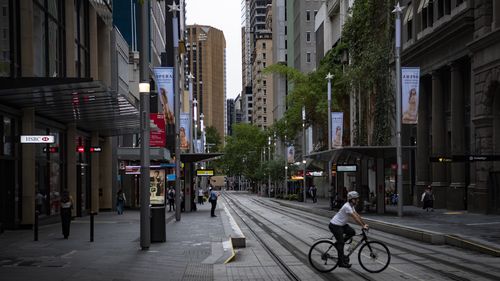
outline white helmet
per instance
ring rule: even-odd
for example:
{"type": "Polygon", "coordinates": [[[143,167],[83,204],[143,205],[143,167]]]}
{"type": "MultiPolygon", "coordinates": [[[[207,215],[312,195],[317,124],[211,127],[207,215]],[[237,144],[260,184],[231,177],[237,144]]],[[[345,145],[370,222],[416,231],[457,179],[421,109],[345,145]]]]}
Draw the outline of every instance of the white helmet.
{"type": "Polygon", "coordinates": [[[349,200],[357,198],[359,198],[359,193],[355,191],[350,191],[347,195],[347,199],[349,200]]]}

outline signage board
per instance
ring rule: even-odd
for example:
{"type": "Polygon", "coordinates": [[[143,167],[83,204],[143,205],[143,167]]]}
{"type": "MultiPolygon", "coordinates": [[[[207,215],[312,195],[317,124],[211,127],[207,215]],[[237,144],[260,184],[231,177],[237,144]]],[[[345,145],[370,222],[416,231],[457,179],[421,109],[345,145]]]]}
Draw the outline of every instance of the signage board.
{"type": "Polygon", "coordinates": [[[213,176],[214,174],[214,170],[212,169],[208,169],[210,170],[197,170],[196,173],[197,176],[213,176]]]}
{"type": "Polygon", "coordinates": [[[20,142],[23,143],[54,143],[55,141],[55,137],[51,135],[21,135],[20,138],[20,142]]]}
{"type": "Polygon", "coordinates": [[[337,172],[356,172],[357,170],[357,166],[355,165],[337,165],[337,172]]]}

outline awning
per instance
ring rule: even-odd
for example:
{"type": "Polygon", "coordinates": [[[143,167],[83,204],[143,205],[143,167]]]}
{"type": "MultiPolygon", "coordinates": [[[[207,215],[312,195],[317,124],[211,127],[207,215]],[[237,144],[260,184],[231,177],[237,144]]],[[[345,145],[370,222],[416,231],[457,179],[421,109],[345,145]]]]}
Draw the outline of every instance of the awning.
{"type": "MultiPolygon", "coordinates": [[[[386,158],[396,157],[396,146],[350,146],[346,147],[313,153],[306,155],[307,158],[311,158],[318,161],[322,161],[327,162],[331,160],[335,163],[352,163],[359,158],[360,159],[364,157],[379,158],[377,157],[386,158]]],[[[402,151],[416,150],[416,147],[414,146],[402,146],[402,151]]]]}
{"type": "Polygon", "coordinates": [[[213,159],[223,155],[223,153],[185,153],[181,154],[181,162],[186,163],[190,163],[206,161],[213,160],[213,159]]]}
{"type": "Polygon", "coordinates": [[[67,78],[0,78],[0,103],[14,108],[34,108],[35,114],[65,124],[75,123],[78,128],[88,132],[97,131],[100,136],[110,136],[127,134],[139,132],[139,118],[138,103],[136,99],[129,95],[122,95],[109,90],[102,82],[89,79],[67,78]]]}
{"type": "Polygon", "coordinates": [[[422,9],[427,7],[429,3],[429,0],[420,0],[420,4],[418,9],[417,12],[417,13],[421,13],[422,9]]]}
{"type": "MultiPolygon", "coordinates": [[[[140,147],[117,147],[117,156],[118,160],[140,161],[140,147]]],[[[150,161],[170,161],[171,159],[170,153],[168,149],[164,148],[156,147],[150,147],[150,161]]]]}

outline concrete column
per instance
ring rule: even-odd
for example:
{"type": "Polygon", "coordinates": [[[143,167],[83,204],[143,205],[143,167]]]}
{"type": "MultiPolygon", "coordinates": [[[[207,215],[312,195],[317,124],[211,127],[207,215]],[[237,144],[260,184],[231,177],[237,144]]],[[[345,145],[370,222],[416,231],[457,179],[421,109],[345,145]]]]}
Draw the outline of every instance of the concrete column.
{"type": "Polygon", "coordinates": [[[500,28],[500,3],[498,0],[494,0],[493,3],[493,15],[492,30],[496,30],[494,29],[500,28]]]}
{"type": "MultiPolygon", "coordinates": [[[[36,157],[35,150],[38,145],[36,144],[22,144],[22,172],[21,170],[22,178],[22,217],[21,224],[25,225],[34,224],[35,208],[35,177],[36,179],[35,169],[36,157]]],[[[21,134],[26,135],[31,135],[35,133],[35,113],[34,108],[26,108],[22,110],[22,129],[21,134]]]]}
{"type": "Polygon", "coordinates": [[[76,18],[74,1],[65,1],[65,19],[66,17],[65,26],[66,36],[65,40],[66,46],[65,53],[66,51],[66,77],[76,77],[75,60],[76,56],[75,49],[74,44],[75,46],[75,25],[74,16],[76,18]]]}
{"type": "MultiPolygon", "coordinates": [[[[452,155],[465,155],[465,134],[464,127],[465,117],[464,94],[464,82],[462,71],[458,63],[454,63],[450,65],[451,75],[451,151],[452,155]]],[[[465,162],[455,162],[451,164],[451,183],[447,193],[447,209],[456,210],[465,209],[464,201],[465,193],[465,162]]]]}
{"type": "MultiPolygon", "coordinates": [[[[117,168],[113,163],[113,156],[112,137],[106,137],[104,142],[101,146],[103,152],[95,153],[94,154],[99,156],[99,171],[101,175],[99,176],[100,180],[99,201],[99,209],[101,210],[105,209],[110,211],[113,207],[112,200],[113,202],[113,196],[115,193],[113,190],[113,169],[117,168]]],[[[127,201],[131,198],[126,197],[127,201]]],[[[131,194],[126,194],[127,197],[131,194]]]]}
{"type": "Polygon", "coordinates": [[[98,79],[104,82],[107,86],[111,86],[111,56],[110,49],[111,39],[110,35],[111,30],[103,21],[98,18],[97,21],[97,40],[98,52],[97,54],[99,62],[98,69],[99,76],[98,79]]]}
{"type": "Polygon", "coordinates": [[[384,214],[385,212],[385,185],[384,170],[385,172],[384,165],[384,159],[382,155],[379,155],[376,160],[376,187],[377,209],[377,214],[384,214]]]}
{"type": "Polygon", "coordinates": [[[425,188],[430,182],[430,176],[429,174],[430,170],[429,159],[430,155],[429,150],[429,92],[426,84],[422,78],[421,80],[418,107],[417,141],[416,162],[416,190],[414,194],[414,205],[421,205],[420,196],[423,192],[425,188]]]}
{"type": "MultiPolygon", "coordinates": [[[[446,152],[445,137],[446,139],[445,128],[444,96],[443,94],[442,77],[440,71],[433,71],[432,76],[432,154],[435,156],[444,155],[446,152]]],[[[446,207],[446,186],[448,185],[446,182],[446,163],[432,163],[432,180],[433,192],[436,198],[434,208],[442,208],[446,207]]]]}
{"type": "Polygon", "coordinates": [[[99,57],[98,43],[97,20],[97,15],[95,10],[92,5],[89,5],[89,31],[90,37],[89,35],[90,61],[90,73],[91,77],[98,81],[99,75],[98,61],[99,57]]]}
{"type": "Polygon", "coordinates": [[[192,172],[193,167],[192,163],[185,163],[184,168],[184,178],[185,190],[184,194],[185,200],[185,212],[189,212],[191,211],[192,203],[193,202],[191,198],[194,191],[196,195],[196,190],[192,190],[193,186],[192,185],[192,175],[191,170],[192,172]]]}
{"type": "Polygon", "coordinates": [[[66,165],[67,185],[66,187],[74,201],[75,206],[72,211],[72,215],[75,216],[77,215],[77,210],[76,206],[77,198],[77,155],[76,151],[77,147],[77,133],[76,124],[72,123],[67,125],[67,130],[66,137],[67,135],[66,158],[66,165]]]}
{"type": "MultiPolygon", "coordinates": [[[[98,214],[99,208],[99,196],[100,180],[99,180],[101,172],[99,163],[100,158],[99,153],[90,153],[91,173],[91,207],[90,211],[98,214]]],[[[91,139],[91,146],[99,146],[99,137],[98,132],[92,132],[91,139]]]]}
{"type": "Polygon", "coordinates": [[[21,64],[22,76],[29,77],[33,77],[33,63],[34,65],[33,51],[33,1],[20,1],[20,7],[21,21],[22,23],[20,27],[21,31],[20,33],[21,41],[21,64]]]}

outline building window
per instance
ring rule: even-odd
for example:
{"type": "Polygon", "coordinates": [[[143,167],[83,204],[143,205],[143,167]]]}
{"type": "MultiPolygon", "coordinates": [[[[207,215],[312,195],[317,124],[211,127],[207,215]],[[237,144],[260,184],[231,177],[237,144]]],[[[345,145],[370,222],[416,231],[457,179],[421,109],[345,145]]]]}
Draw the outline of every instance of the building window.
{"type": "Polygon", "coordinates": [[[263,60],[266,60],[266,53],[262,53],[263,60]]]}
{"type": "Polygon", "coordinates": [[[311,42],[311,32],[307,31],[306,34],[306,42],[311,42]]]}
{"type": "Polygon", "coordinates": [[[267,67],[266,66],[266,62],[261,63],[263,64],[263,68],[267,67]]]}
{"type": "Polygon", "coordinates": [[[64,27],[64,1],[40,1],[34,0],[33,3],[33,68],[34,76],[43,77],[58,77],[65,76],[65,44],[64,36],[65,32],[64,27]]]}
{"type": "Polygon", "coordinates": [[[306,21],[310,21],[311,19],[311,12],[308,10],[306,10],[306,21]]]}
{"type": "Polygon", "coordinates": [[[264,41],[262,44],[262,49],[266,49],[266,44],[264,41]]]}
{"type": "Polygon", "coordinates": [[[90,77],[90,67],[89,42],[89,4],[87,0],[75,0],[75,17],[74,21],[75,33],[75,66],[77,77],[90,77]]]}
{"type": "Polygon", "coordinates": [[[404,24],[406,25],[407,39],[406,41],[408,41],[412,39],[413,35],[413,6],[411,2],[408,3],[408,4],[404,18],[404,24]]]}
{"type": "Polygon", "coordinates": [[[312,53],[308,52],[306,54],[306,62],[309,63],[311,62],[311,54],[312,53]]]}
{"type": "Polygon", "coordinates": [[[19,37],[19,22],[18,18],[20,1],[1,1],[0,34],[0,77],[12,77],[20,74],[20,56],[21,48],[19,45],[20,38],[19,37]]]}
{"type": "Polygon", "coordinates": [[[265,87],[267,85],[267,81],[265,80],[263,80],[263,86],[265,87]]]}

